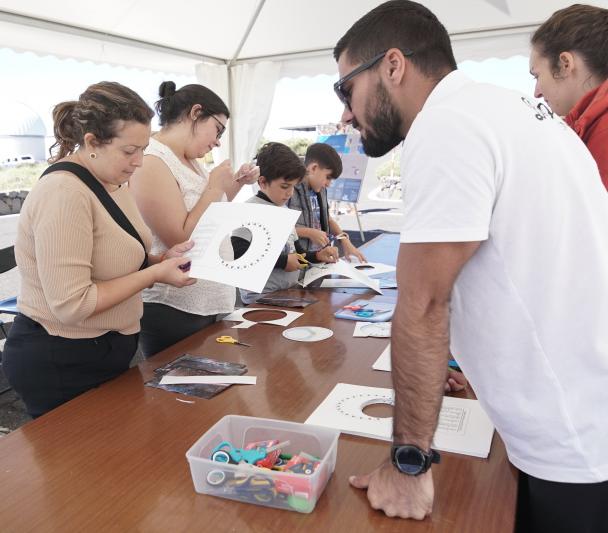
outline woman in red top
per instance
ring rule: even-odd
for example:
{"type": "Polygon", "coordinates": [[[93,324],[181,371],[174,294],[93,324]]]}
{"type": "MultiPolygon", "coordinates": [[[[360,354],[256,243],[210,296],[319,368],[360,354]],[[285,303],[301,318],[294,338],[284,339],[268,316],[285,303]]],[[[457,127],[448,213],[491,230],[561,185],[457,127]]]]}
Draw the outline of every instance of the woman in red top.
{"type": "Polygon", "coordinates": [[[543,97],[555,113],[563,117],[585,143],[596,161],[604,184],[608,190],[608,9],[586,5],[577,4],[556,12],[536,30],[531,40],[530,72],[536,80],[535,97],[543,97]]]}

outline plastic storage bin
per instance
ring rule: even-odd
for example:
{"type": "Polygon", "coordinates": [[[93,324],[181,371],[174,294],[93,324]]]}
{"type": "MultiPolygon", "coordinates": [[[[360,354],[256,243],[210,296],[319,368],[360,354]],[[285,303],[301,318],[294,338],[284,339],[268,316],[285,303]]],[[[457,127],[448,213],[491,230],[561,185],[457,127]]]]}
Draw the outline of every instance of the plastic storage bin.
{"type": "Polygon", "coordinates": [[[186,453],[196,492],[266,506],[308,513],[313,510],[335,468],[339,432],[329,428],[277,420],[233,415],[227,415],[210,428],[186,453]],[[289,441],[289,445],[282,448],[283,453],[298,454],[302,451],[320,458],[320,464],[311,475],[277,471],[245,464],[231,464],[210,460],[214,448],[224,441],[228,441],[236,448],[243,448],[246,443],[277,439],[281,442],[289,441]]]}

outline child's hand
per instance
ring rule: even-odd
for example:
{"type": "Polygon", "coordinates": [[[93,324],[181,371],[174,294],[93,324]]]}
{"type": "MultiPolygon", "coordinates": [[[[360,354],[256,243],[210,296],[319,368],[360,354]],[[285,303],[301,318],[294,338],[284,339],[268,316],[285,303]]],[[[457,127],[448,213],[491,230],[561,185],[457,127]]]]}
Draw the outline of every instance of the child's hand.
{"type": "Polygon", "coordinates": [[[299,262],[297,254],[293,253],[287,255],[287,263],[284,270],[287,272],[293,272],[299,269],[300,267],[300,262],[299,262]]]}
{"type": "Polygon", "coordinates": [[[214,189],[222,190],[224,193],[228,191],[233,184],[234,179],[233,176],[233,171],[229,160],[225,160],[211,171],[209,177],[209,182],[208,187],[214,189]]]}
{"type": "Polygon", "coordinates": [[[339,255],[338,249],[335,247],[329,246],[325,248],[316,252],[317,261],[327,263],[333,263],[337,262],[339,255]]]}
{"type": "Polygon", "coordinates": [[[322,247],[328,245],[330,241],[328,235],[324,232],[320,230],[310,228],[308,233],[310,233],[308,237],[312,243],[322,247]]]}
{"type": "Polygon", "coordinates": [[[342,245],[345,259],[350,262],[350,256],[354,256],[358,259],[360,263],[367,263],[365,256],[351,243],[349,239],[344,239],[339,241],[342,245]]]}

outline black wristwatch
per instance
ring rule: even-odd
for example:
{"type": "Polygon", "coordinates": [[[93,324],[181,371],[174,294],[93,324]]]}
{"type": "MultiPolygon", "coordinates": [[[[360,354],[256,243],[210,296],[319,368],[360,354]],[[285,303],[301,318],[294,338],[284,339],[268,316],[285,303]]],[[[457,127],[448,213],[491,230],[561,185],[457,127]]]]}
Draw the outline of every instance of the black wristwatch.
{"type": "Polygon", "coordinates": [[[427,452],[414,445],[404,444],[406,445],[393,445],[391,449],[391,460],[395,467],[402,473],[413,476],[417,476],[428,471],[433,463],[440,463],[440,454],[436,451],[431,449],[427,452]]]}

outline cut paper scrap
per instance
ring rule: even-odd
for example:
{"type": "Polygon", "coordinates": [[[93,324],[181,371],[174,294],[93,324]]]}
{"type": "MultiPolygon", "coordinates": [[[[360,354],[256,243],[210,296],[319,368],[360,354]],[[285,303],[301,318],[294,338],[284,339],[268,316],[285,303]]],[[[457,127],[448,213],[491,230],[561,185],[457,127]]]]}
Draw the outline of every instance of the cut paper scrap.
{"type": "Polygon", "coordinates": [[[397,271],[395,266],[382,263],[368,262],[370,263],[350,263],[358,271],[370,276],[378,275],[397,271]]]}
{"type": "Polygon", "coordinates": [[[184,376],[164,375],[160,381],[160,385],[198,384],[232,384],[255,385],[257,381],[257,376],[211,376],[207,375],[191,376],[184,376]]]}
{"type": "Polygon", "coordinates": [[[299,215],[299,211],[280,207],[243,203],[216,202],[209,205],[193,232],[191,238],[196,244],[188,254],[191,260],[190,276],[230,285],[261,293],[280,254],[284,247],[299,215]],[[251,243],[246,252],[236,260],[223,259],[219,252],[232,256],[231,246],[227,241],[233,233],[240,228],[245,228],[251,232],[251,243]]]}
{"type": "Polygon", "coordinates": [[[303,327],[298,327],[287,329],[282,332],[282,336],[290,340],[304,342],[315,342],[327,339],[333,336],[333,331],[330,329],[314,326],[301,326],[303,327]]]}
{"type": "MultiPolygon", "coordinates": [[[[344,433],[390,441],[392,436],[393,417],[379,418],[367,415],[362,410],[369,405],[381,403],[394,405],[394,393],[392,389],[338,383],[326,398],[308,418],[305,423],[337,429],[344,433]]],[[[438,422],[432,445],[434,449],[485,458],[489,455],[494,427],[477,400],[455,398],[445,396],[443,400],[438,422]]]]}
{"type": "Polygon", "coordinates": [[[391,334],[391,322],[375,322],[377,323],[357,321],[354,328],[353,337],[371,337],[390,338],[391,334]]]}
{"type": "Polygon", "coordinates": [[[371,367],[375,370],[386,371],[391,372],[391,359],[390,342],[388,345],[376,361],[371,367]]]}
{"type": "Polygon", "coordinates": [[[244,315],[249,312],[256,311],[270,311],[266,308],[239,308],[222,319],[226,321],[235,321],[240,323],[232,326],[232,329],[246,329],[258,323],[276,325],[285,327],[289,325],[298,318],[303,315],[303,313],[289,310],[272,310],[272,312],[282,312],[286,316],[272,320],[252,321],[245,318],[244,315]]]}
{"type": "Polygon", "coordinates": [[[332,275],[338,275],[346,277],[359,282],[365,286],[370,288],[381,295],[382,293],[379,280],[370,278],[365,274],[357,270],[349,263],[340,259],[338,262],[312,266],[308,271],[307,269],[302,286],[305,286],[322,277],[332,275]]]}

